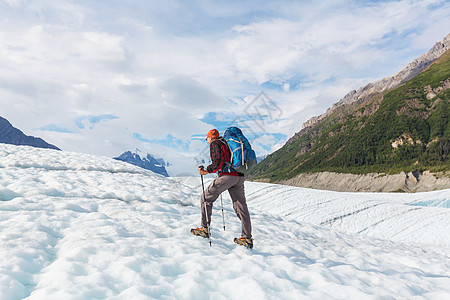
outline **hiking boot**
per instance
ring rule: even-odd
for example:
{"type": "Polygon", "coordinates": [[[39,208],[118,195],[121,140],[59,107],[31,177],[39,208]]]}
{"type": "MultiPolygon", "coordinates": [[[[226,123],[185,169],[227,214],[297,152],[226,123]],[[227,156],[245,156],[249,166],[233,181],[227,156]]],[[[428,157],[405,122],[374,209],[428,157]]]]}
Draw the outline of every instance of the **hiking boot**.
{"type": "Polygon", "coordinates": [[[209,230],[206,228],[202,227],[198,228],[198,227],[194,229],[191,229],[191,233],[197,236],[202,236],[200,237],[208,238],[209,234],[209,230]]]}
{"type": "Polygon", "coordinates": [[[236,238],[235,237],[234,242],[238,244],[246,247],[252,249],[253,247],[253,239],[251,238],[246,238],[240,237],[242,238],[236,238]]]}

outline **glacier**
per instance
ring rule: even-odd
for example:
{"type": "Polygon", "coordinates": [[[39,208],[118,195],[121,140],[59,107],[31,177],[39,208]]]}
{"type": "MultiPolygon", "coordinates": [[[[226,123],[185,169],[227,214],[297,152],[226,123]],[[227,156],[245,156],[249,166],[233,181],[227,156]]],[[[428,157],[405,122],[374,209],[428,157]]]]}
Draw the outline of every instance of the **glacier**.
{"type": "Polygon", "coordinates": [[[234,213],[227,193],[223,194],[226,231],[222,229],[220,201],[215,202],[212,220],[212,248],[205,239],[190,235],[189,229],[199,225],[200,217],[199,199],[201,184],[199,177],[168,178],[110,158],[56,150],[0,144],[0,299],[238,299],[245,297],[260,299],[444,299],[450,298],[450,229],[449,190],[410,194],[341,193],[246,181],[247,200],[252,219],[255,246],[252,251],[236,245],[232,241],[240,232],[240,223],[234,213]]]}

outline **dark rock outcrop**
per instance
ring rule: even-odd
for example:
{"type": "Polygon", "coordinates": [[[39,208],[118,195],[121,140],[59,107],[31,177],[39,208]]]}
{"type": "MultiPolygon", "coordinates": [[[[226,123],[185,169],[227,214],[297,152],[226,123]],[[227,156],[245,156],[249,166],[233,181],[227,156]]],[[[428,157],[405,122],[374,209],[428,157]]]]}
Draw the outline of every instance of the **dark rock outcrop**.
{"type": "Polygon", "coordinates": [[[22,131],[12,126],[10,122],[4,118],[0,117],[0,143],[16,145],[31,146],[39,148],[47,148],[51,149],[60,150],[59,148],[53,145],[46,142],[40,138],[25,135],[22,131]]]}

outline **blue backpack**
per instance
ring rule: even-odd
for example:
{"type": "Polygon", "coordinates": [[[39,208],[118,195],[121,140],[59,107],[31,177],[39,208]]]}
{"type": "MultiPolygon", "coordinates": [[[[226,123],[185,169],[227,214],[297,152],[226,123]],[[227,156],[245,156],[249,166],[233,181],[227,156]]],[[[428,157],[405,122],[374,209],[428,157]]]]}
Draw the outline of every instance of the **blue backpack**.
{"type": "Polygon", "coordinates": [[[251,146],[247,138],[245,137],[240,129],[236,127],[228,127],[225,131],[223,136],[227,143],[231,153],[231,159],[230,164],[233,169],[238,172],[244,174],[248,173],[252,167],[256,165],[256,154],[254,150],[252,150],[251,146]]]}

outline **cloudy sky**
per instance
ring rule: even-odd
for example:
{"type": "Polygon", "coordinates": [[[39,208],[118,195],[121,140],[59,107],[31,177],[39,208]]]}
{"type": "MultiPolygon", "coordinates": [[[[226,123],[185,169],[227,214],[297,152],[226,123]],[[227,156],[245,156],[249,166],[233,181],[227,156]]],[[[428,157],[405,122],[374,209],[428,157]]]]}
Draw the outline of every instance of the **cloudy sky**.
{"type": "Polygon", "coordinates": [[[363,1],[351,0],[248,1],[116,0],[95,1],[89,0],[0,0],[0,115],[27,134],[41,137],[64,150],[114,157],[127,150],[140,150],[163,158],[173,164],[168,171],[173,175],[194,170],[207,145],[203,138],[207,131],[215,127],[222,131],[230,124],[240,126],[250,137],[258,155],[267,154],[279,148],[311,117],[320,114],[350,91],[373,81],[394,74],[446,36],[450,27],[450,2],[442,0],[363,1]]]}

